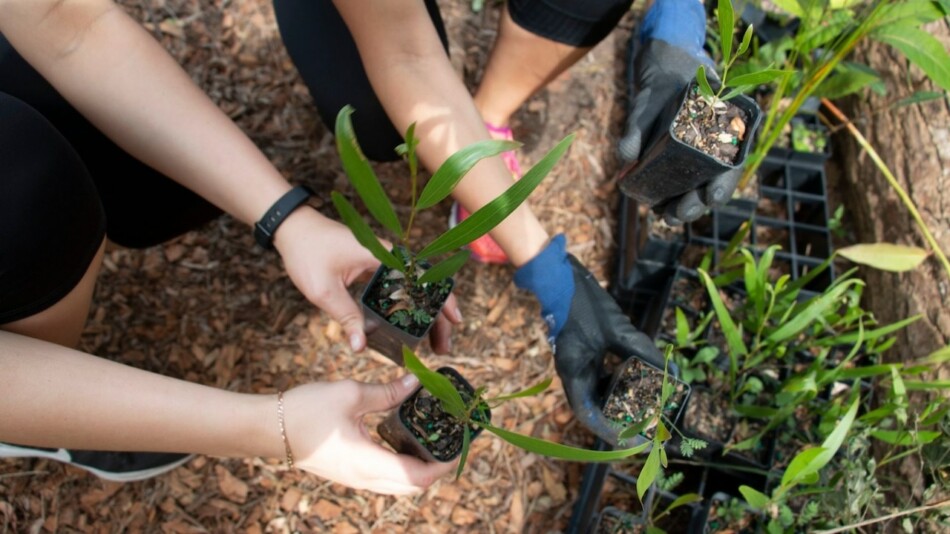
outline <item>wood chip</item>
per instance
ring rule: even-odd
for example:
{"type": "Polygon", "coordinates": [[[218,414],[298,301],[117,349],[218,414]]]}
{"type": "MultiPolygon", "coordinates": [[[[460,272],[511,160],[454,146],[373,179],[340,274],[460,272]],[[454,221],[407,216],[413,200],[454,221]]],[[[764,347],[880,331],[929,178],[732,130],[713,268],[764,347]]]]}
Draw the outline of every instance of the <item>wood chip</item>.
{"type": "Polygon", "coordinates": [[[322,520],[327,521],[338,518],[342,512],[342,508],[336,504],[325,499],[320,499],[310,507],[310,513],[317,516],[322,520]]]}
{"type": "Polygon", "coordinates": [[[246,501],[248,494],[248,485],[243,481],[232,475],[230,471],[222,465],[215,465],[215,473],[217,477],[219,489],[224,497],[234,502],[243,503],[246,501]]]}

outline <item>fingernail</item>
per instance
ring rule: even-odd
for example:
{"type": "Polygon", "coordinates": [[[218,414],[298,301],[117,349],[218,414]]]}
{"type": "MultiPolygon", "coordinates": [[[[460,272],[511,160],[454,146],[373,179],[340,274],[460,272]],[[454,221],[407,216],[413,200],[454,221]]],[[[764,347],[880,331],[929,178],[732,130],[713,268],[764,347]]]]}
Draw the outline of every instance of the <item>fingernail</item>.
{"type": "Polygon", "coordinates": [[[414,374],[410,373],[401,378],[402,385],[408,389],[413,389],[419,385],[418,378],[414,374]]]}
{"type": "Polygon", "coordinates": [[[457,322],[462,322],[463,318],[460,309],[456,307],[454,311],[454,314],[457,322]]]}
{"type": "Polygon", "coordinates": [[[686,211],[685,216],[683,219],[687,221],[691,221],[699,217],[701,209],[695,206],[690,208],[686,211]]]}
{"type": "Polygon", "coordinates": [[[351,348],[355,351],[359,351],[362,347],[362,337],[358,334],[355,333],[350,336],[350,342],[351,348]]]}

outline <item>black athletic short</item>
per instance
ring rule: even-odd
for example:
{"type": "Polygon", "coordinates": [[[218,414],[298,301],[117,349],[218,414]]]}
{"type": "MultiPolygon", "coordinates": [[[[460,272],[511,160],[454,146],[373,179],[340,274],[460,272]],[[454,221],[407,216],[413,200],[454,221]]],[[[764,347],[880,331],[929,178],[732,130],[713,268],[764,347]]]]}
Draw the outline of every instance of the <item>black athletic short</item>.
{"type": "MultiPolygon", "coordinates": [[[[332,131],[337,112],[348,103],[359,111],[353,117],[354,129],[364,153],[370,158],[379,161],[390,161],[398,158],[393,148],[402,142],[402,136],[391,123],[375,94],[364,71],[357,48],[343,20],[330,0],[274,0],[274,6],[281,35],[287,49],[311,94],[324,124],[332,131]]],[[[507,5],[513,21],[521,27],[537,35],[562,43],[579,47],[593,46],[609,34],[632,4],[632,0],[508,0],[507,5]]],[[[442,18],[435,0],[425,0],[429,15],[447,51],[448,43],[442,18]]]]}
{"type": "Polygon", "coordinates": [[[44,310],[67,295],[85,274],[105,235],[118,244],[133,247],[152,246],[187,231],[221,214],[219,210],[193,193],[130,156],[90,124],[14,51],[0,34],[0,324],[24,318],[44,310]]]}

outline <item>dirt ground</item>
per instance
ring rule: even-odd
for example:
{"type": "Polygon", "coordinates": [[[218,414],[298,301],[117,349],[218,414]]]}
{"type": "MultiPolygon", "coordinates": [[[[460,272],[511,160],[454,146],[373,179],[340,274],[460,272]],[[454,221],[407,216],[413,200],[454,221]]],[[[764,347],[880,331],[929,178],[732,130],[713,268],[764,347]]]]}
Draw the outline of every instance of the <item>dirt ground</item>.
{"type": "MultiPolygon", "coordinates": [[[[578,492],[581,466],[528,455],[488,435],[475,441],[468,467],[459,481],[444,479],[420,497],[396,498],[349,490],[300,471],[290,471],[277,460],[198,457],[167,475],[139,483],[109,484],[77,469],[46,461],[0,461],[0,532],[78,532],[160,531],[165,532],[551,532],[565,528],[578,492]]],[[[303,299],[284,274],[278,255],[255,248],[250,230],[227,216],[161,247],[144,250],[109,248],[81,348],[88,352],[172,376],[235,391],[265,393],[314,380],[386,381],[402,373],[377,353],[352,354],[337,324],[303,299]]],[[[327,194],[348,188],[330,135],[318,120],[308,94],[281,43],[269,2],[262,0],[122,0],[122,4],[155,35],[216,103],[246,131],[290,180],[326,193],[322,211],[335,217],[327,194]]],[[[578,133],[572,149],[530,201],[548,231],[567,233],[571,250],[604,282],[610,278],[615,250],[615,142],[622,125],[624,104],[623,75],[624,52],[635,18],[631,12],[614,33],[561,79],[527,103],[513,120],[515,135],[526,144],[519,156],[523,163],[532,164],[568,132],[578,133]]],[[[477,385],[486,385],[492,392],[510,392],[556,374],[534,299],[512,286],[512,267],[470,264],[459,273],[456,291],[466,323],[453,333],[453,355],[436,358],[426,347],[421,355],[430,365],[453,365],[477,385]]],[[[473,13],[468,2],[442,0],[453,62],[470,86],[476,84],[494,38],[500,4],[491,1],[482,13],[473,13]]],[[[495,423],[548,439],[586,446],[593,439],[573,421],[558,381],[547,393],[497,409],[495,423]]],[[[378,166],[388,191],[407,197],[401,165],[378,166]]],[[[444,229],[449,207],[447,202],[422,217],[432,235],[444,229]]]]}

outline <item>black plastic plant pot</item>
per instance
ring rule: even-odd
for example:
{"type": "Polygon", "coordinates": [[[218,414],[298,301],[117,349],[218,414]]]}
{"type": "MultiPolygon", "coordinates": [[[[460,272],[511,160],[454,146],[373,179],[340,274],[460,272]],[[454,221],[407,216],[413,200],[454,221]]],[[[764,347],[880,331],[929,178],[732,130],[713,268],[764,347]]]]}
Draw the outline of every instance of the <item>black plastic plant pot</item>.
{"type": "Polygon", "coordinates": [[[643,517],[622,511],[614,507],[606,507],[598,515],[595,520],[592,528],[588,532],[592,534],[628,534],[645,532],[647,523],[643,517]]]}
{"type": "Polygon", "coordinates": [[[746,113],[745,133],[738,145],[739,149],[732,163],[723,162],[678,139],[674,132],[677,116],[696,86],[695,81],[684,88],[680,95],[672,101],[661,114],[657,122],[659,126],[636,166],[620,179],[620,189],[627,195],[650,206],[655,206],[699,187],[726,171],[743,166],[761,119],[761,111],[754,100],[744,95],[736,96],[728,101],[746,113]]]}
{"type": "MultiPolygon", "coordinates": [[[[683,410],[690,393],[690,386],[677,378],[677,371],[673,365],[667,373],[636,356],[632,356],[616,367],[606,392],[603,413],[609,420],[617,422],[618,426],[631,426],[656,415],[657,402],[661,395],[664,376],[674,385],[674,392],[662,408],[667,424],[675,424],[683,410]]],[[[642,434],[647,438],[652,438],[654,426],[643,429],[642,434]]]]}
{"type": "MultiPolygon", "coordinates": [[[[398,453],[411,455],[428,462],[451,462],[461,455],[464,426],[442,411],[441,402],[420,386],[420,387],[382,421],[377,428],[381,438],[392,446],[398,453]],[[435,415],[429,421],[420,421],[421,416],[435,415]],[[439,433],[446,428],[450,434],[447,438],[439,433]],[[451,420],[439,423],[436,419],[451,420]]],[[[470,400],[475,390],[457,371],[449,367],[442,367],[436,371],[453,381],[465,401],[470,400]]],[[[470,428],[472,441],[482,432],[483,428],[474,425],[470,428]]],[[[485,422],[490,422],[491,412],[486,408],[482,414],[485,422]]]]}
{"type": "Polygon", "coordinates": [[[747,26],[752,25],[754,33],[761,44],[776,41],[786,36],[794,36],[800,24],[800,20],[791,16],[784,16],[768,13],[752,3],[746,3],[741,9],[740,19],[747,26]]]}
{"type": "Polygon", "coordinates": [[[394,361],[398,365],[403,366],[402,347],[406,346],[414,350],[428,334],[434,324],[437,316],[454,286],[454,279],[450,278],[444,281],[448,288],[432,306],[435,311],[431,314],[432,320],[423,327],[415,327],[415,332],[390,322],[384,311],[373,305],[374,295],[378,294],[380,285],[386,283],[386,278],[391,269],[381,264],[363,292],[360,302],[364,316],[364,328],[367,338],[368,347],[375,350],[394,361]]]}

